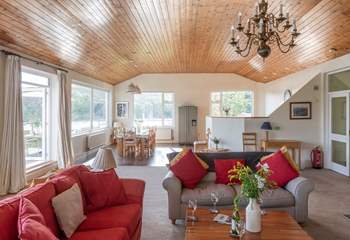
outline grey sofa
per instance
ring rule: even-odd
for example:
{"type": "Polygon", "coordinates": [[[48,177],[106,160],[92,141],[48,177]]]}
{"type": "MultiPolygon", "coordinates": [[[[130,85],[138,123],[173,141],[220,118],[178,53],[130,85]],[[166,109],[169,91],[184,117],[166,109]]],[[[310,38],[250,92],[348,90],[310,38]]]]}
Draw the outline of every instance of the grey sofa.
{"type": "MultiPolygon", "coordinates": [[[[228,152],[224,153],[198,153],[198,156],[209,165],[208,173],[197,186],[195,189],[191,189],[183,188],[179,179],[169,170],[162,183],[164,188],[168,194],[168,208],[169,218],[174,224],[177,219],[184,219],[188,200],[192,199],[196,199],[200,207],[211,207],[210,193],[214,191],[219,193],[220,199],[217,205],[220,208],[232,208],[233,197],[240,193],[240,186],[236,184],[233,188],[229,186],[221,184],[215,184],[216,175],[215,174],[214,160],[217,159],[244,159],[253,170],[261,157],[271,153],[259,152],[228,152]]],[[[283,210],[287,211],[295,218],[298,223],[302,223],[306,221],[308,216],[308,199],[309,193],[313,190],[314,186],[310,180],[300,176],[289,182],[284,188],[280,188],[265,192],[262,197],[262,207],[268,211],[273,210],[283,210]]],[[[241,207],[245,207],[248,201],[241,195],[241,207]]],[[[168,154],[169,162],[178,154],[176,152],[168,154]]]]}

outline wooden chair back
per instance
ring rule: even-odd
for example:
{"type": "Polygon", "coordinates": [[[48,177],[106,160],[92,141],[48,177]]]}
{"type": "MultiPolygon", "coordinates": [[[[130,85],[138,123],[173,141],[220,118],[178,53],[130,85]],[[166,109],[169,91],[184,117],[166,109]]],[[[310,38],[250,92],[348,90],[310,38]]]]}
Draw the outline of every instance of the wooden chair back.
{"type": "Polygon", "coordinates": [[[252,147],[257,151],[257,134],[254,132],[244,132],[243,134],[242,132],[243,146],[243,151],[246,151],[247,147],[249,148],[252,147]]]}

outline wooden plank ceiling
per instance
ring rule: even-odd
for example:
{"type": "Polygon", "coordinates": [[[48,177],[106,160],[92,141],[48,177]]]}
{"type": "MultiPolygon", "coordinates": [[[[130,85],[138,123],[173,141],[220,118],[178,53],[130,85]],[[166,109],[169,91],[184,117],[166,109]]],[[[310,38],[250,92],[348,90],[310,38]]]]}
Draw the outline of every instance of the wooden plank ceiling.
{"type": "MultiPolygon", "coordinates": [[[[286,0],[286,8],[292,17],[296,17],[301,34],[297,42],[298,46],[287,54],[282,54],[274,47],[269,58],[264,62],[254,52],[247,58],[238,57],[230,45],[230,28],[240,10],[245,18],[252,15],[257,0],[57,0],[0,0],[0,44],[9,48],[113,84],[126,80],[134,76],[144,73],[236,73],[260,82],[267,82],[316,64],[345,54],[350,52],[350,1],[346,0],[286,0]],[[330,52],[329,48],[336,48],[337,52],[330,52]]],[[[270,0],[270,11],[277,13],[280,0],[270,0]]]]}

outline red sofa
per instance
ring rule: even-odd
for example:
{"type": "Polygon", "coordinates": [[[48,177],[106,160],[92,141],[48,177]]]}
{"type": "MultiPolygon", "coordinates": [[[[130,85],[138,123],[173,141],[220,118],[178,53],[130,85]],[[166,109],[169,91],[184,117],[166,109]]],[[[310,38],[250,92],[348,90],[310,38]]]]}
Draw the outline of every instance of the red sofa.
{"type": "MultiPolygon", "coordinates": [[[[139,240],[141,236],[142,216],[143,198],[145,186],[144,181],[133,179],[121,179],[127,196],[128,202],[127,204],[110,207],[92,212],[85,212],[87,218],[79,227],[76,232],[70,239],[75,240],[130,240],[139,240]]],[[[19,196],[21,195],[33,202],[39,209],[42,213],[46,221],[47,225],[56,236],[60,239],[65,239],[63,234],[59,229],[51,202],[51,200],[54,196],[71,187],[71,180],[68,185],[62,185],[62,181],[54,181],[58,178],[63,179],[68,176],[81,186],[79,178],[79,172],[88,170],[85,166],[79,165],[63,171],[54,177],[49,181],[24,191],[13,197],[0,201],[0,240],[18,240],[17,222],[18,216],[19,196]]]]}

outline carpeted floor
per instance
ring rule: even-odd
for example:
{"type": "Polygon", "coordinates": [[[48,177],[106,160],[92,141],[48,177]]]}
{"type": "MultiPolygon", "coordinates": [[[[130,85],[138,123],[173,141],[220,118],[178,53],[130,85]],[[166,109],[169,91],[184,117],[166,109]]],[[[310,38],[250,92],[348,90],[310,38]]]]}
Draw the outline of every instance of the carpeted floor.
{"type": "MultiPolygon", "coordinates": [[[[302,175],[309,178],[315,183],[316,187],[315,191],[311,193],[309,203],[309,221],[302,226],[315,240],[350,240],[350,220],[343,215],[350,214],[350,178],[345,177],[328,170],[315,170],[311,169],[302,171],[302,175]]],[[[167,196],[161,185],[161,182],[167,171],[166,167],[128,166],[120,166],[117,171],[121,177],[138,178],[142,179],[146,181],[146,188],[144,204],[142,240],[152,240],[156,239],[163,240],[180,240],[184,239],[184,225],[172,225],[167,216],[167,196]]]]}

